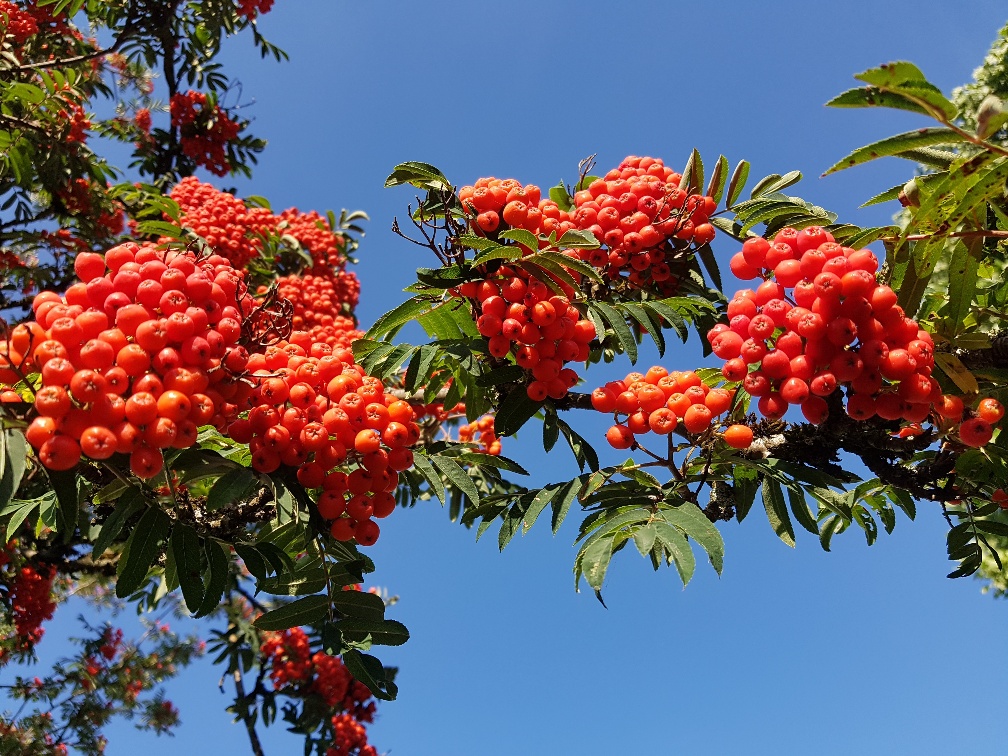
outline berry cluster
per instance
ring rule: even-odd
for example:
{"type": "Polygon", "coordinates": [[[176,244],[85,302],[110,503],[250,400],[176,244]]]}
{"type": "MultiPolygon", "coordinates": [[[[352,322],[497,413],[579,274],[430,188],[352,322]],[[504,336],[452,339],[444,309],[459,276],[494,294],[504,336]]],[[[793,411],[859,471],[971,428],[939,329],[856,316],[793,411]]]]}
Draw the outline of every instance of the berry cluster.
{"type": "Polygon", "coordinates": [[[306,213],[290,207],[275,218],[277,230],[294,237],[311,256],[313,261],[311,272],[318,275],[343,270],[346,262],[344,237],[332,230],[327,219],[314,210],[306,213]]]}
{"type": "MultiPolygon", "coordinates": [[[[962,418],[962,402],[943,395],[938,382],[931,377],[934,364],[934,344],[931,335],[905,314],[893,289],[876,281],[878,262],[871,250],[844,247],[820,226],[799,230],[784,228],[770,241],[760,237],[748,238],[729,265],[739,279],[762,279],[757,288],[737,291],[727,307],[729,322],[716,325],[706,334],[714,354],[726,361],[721,373],[730,381],[740,381],[747,393],[758,398],[758,411],[768,418],[781,418],[790,405],[799,405],[807,421],[818,424],[829,415],[825,398],[842,386],[846,388],[846,412],[855,419],[882,418],[920,424],[934,412],[942,418],[962,418]]],[[[961,424],[960,439],[971,446],[981,445],[991,438],[991,424],[979,415],[961,424]]]]}
{"type": "MultiPolygon", "coordinates": [[[[479,314],[476,323],[479,333],[488,339],[488,348],[491,355],[499,360],[513,354],[515,362],[530,373],[532,379],[527,386],[528,397],[539,403],[547,398],[562,399],[578,381],[578,375],[573,369],[564,367],[565,362],[585,362],[589,356],[589,343],[597,336],[593,322],[583,318],[567,296],[553,294],[545,284],[522,270],[503,266],[493,278],[477,282],[468,282],[459,287],[459,293],[476,301],[479,314]]],[[[572,296],[573,292],[568,286],[565,290],[572,296]]]]}
{"type": "Polygon", "coordinates": [[[496,456],[501,454],[501,443],[495,432],[495,423],[493,415],[484,415],[474,422],[461,426],[458,433],[460,442],[477,443],[485,453],[496,456]]]}
{"type": "Polygon", "coordinates": [[[180,223],[204,239],[214,252],[228,259],[233,266],[240,269],[262,252],[262,242],[260,235],[266,233],[275,223],[275,217],[266,208],[249,208],[238,198],[190,176],[183,179],[173,187],[169,195],[179,206],[181,211],[180,223]]]}
{"type": "Polygon", "coordinates": [[[34,567],[26,565],[19,570],[10,591],[10,599],[15,628],[21,648],[28,649],[35,645],[43,635],[42,623],[52,618],[56,605],[52,597],[52,586],[56,571],[54,566],[39,564],[34,567]]]}
{"type": "MultiPolygon", "coordinates": [[[[277,280],[277,294],[290,302],[293,307],[291,322],[295,329],[310,332],[313,341],[323,342],[335,347],[349,347],[352,341],[362,336],[362,332],[356,329],[354,320],[350,316],[359,300],[360,284],[355,273],[344,271],[332,273],[281,276],[277,280]]],[[[266,287],[260,287],[260,293],[265,293],[266,287]]]]}
{"type": "Polygon", "coordinates": [[[411,405],[386,393],[380,380],[366,375],[348,348],[332,348],[326,343],[314,341],[308,332],[298,331],[262,352],[247,356],[247,367],[254,387],[245,392],[248,416],[231,421],[226,431],[233,440],[250,445],[252,467],[261,472],[271,473],[283,465],[297,468],[298,481],[308,489],[323,489],[317,504],[323,518],[332,522],[331,533],[338,540],[356,539],[359,545],[370,546],[378,540],[379,527],[372,517],[385,518],[394,510],[398,473],[412,467],[413,455],[408,447],[418,441],[420,433],[411,405]],[[350,463],[357,466],[348,473],[335,468],[350,463]]]}
{"type": "Polygon", "coordinates": [[[4,0],[0,0],[0,32],[12,36],[16,44],[22,44],[29,38],[38,33],[39,27],[34,17],[28,12],[19,8],[15,3],[4,0]]]}
{"type": "Polygon", "coordinates": [[[0,378],[9,384],[16,365],[22,373],[32,364],[40,371],[42,385],[35,394],[34,407],[38,414],[26,431],[27,440],[37,449],[41,464],[57,471],[75,467],[82,453],[93,460],[107,459],[116,452],[130,454],[130,468],[140,478],[149,479],[162,470],[164,447],[187,448],[195,443],[198,425],[223,425],[238,408],[232,401],[243,384],[233,378],[245,372],[248,354],[238,343],[244,319],[252,308],[251,296],[244,292],[243,274],[217,255],[200,261],[191,253],[126,243],[108,250],[107,254],[78,253],[74,268],[80,280],[63,295],[42,291],[33,302],[36,321],[17,326],[10,337],[7,357],[13,368],[0,378]]]}
{"type": "Polygon", "coordinates": [[[232,170],[226,152],[227,144],[236,139],[240,130],[240,124],[230,119],[226,112],[217,104],[209,104],[206,93],[191,90],[172,95],[169,106],[172,126],[180,130],[180,143],[183,153],[194,161],[196,165],[204,167],[216,176],[225,176],[232,170]]]}
{"type": "MultiPolygon", "coordinates": [[[[701,434],[708,430],[716,418],[730,410],[734,400],[734,390],[708,387],[695,372],[669,372],[663,367],[653,366],[644,375],[638,372],[630,373],[622,380],[610,382],[592,392],[590,401],[596,410],[607,414],[612,413],[616,422],[606,433],[607,440],[615,449],[626,449],[635,445],[637,436],[652,432],[659,435],[668,435],[682,422],[685,431],[691,434],[701,434]]],[[[730,425],[724,434],[725,442],[736,448],[746,448],[752,443],[752,431],[744,425],[730,425]]]]}
{"type": "Polygon", "coordinates": [[[272,8],[275,0],[237,0],[238,11],[239,15],[244,17],[250,21],[256,18],[257,15],[262,15],[268,13],[272,8]]]}
{"type": "Polygon", "coordinates": [[[707,219],[717,206],[712,198],[689,194],[679,187],[680,175],[669,168],[658,158],[629,156],[600,179],[593,181],[587,188],[575,193],[573,219],[578,229],[592,232],[603,248],[581,251],[580,257],[599,269],[605,270],[611,279],[624,278],[634,288],[649,288],[667,297],[676,290],[677,281],[670,266],[691,243],[700,246],[711,241],[716,233],[707,219]]]}
{"type": "Polygon", "coordinates": [[[370,689],[354,679],[339,658],[320,652],[312,654],[308,636],[301,628],[295,627],[266,638],[260,649],[270,669],[270,676],[275,690],[296,697],[319,696],[327,708],[340,710],[332,716],[333,743],[326,753],[343,756],[354,753],[360,756],[376,756],[376,751],[368,745],[366,731],[361,723],[373,721],[375,706],[370,689]]]}
{"type": "Polygon", "coordinates": [[[465,209],[476,216],[470,221],[474,231],[489,235],[496,234],[509,228],[527,230],[537,235],[543,234],[547,236],[554,232],[559,236],[576,227],[570,214],[559,207],[553,200],[541,198],[541,190],[535,184],[523,185],[515,179],[500,179],[491,177],[477,179],[474,185],[463,186],[458,193],[459,199],[465,209]]]}

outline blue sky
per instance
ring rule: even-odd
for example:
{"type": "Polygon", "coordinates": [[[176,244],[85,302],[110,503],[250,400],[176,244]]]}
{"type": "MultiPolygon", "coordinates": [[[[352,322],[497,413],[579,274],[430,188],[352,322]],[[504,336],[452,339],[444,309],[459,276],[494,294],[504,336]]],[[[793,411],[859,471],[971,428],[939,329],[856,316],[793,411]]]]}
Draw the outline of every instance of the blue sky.
{"type": "MultiPolygon", "coordinates": [[[[1008,700],[1000,675],[1007,666],[1005,605],[980,595],[976,581],[947,581],[943,522],[936,508],[922,505],[915,524],[900,516],[895,533],[868,549],[858,531],[838,537],[828,555],[804,532],[793,551],[777,540],[758,507],[743,524],[720,524],[727,550],[721,579],[704,563],[686,590],[667,569],[656,574],[630,549],[615,557],[606,585],[607,611],[590,594],[572,591],[574,519],[555,538],[541,525],[499,555],[493,533],[479,543],[434,503],[392,514],[371,552],[379,567],[373,581],[402,598],[389,613],[412,630],[408,645],[382,652],[383,660],[401,665],[399,701],[382,705],[370,742],[394,755],[685,753],[750,754],[947,753],[999,748],[1004,734],[968,713],[1004,710],[1008,700]]],[[[856,209],[866,198],[907,178],[912,166],[890,160],[819,180],[820,172],[858,145],[927,123],[914,116],[826,109],[822,103],[854,84],[852,74],[888,60],[912,59],[945,91],[968,80],[1005,18],[1003,3],[974,1],[951,13],[949,4],[595,2],[420,3],[280,0],[259,28],[292,56],[288,64],[261,61],[246,39],[229,44],[224,62],[240,82],[256,134],[270,140],[252,180],[237,183],[238,193],[266,195],[277,209],[364,208],[371,216],[359,267],[364,325],[401,301],[413,268],[434,262],[390,233],[391,220],[413,199],[408,190],[381,188],[392,166],[407,159],[435,163],[458,185],[483,176],[514,177],[546,187],[576,177],[578,160],[595,152],[603,170],[629,154],[657,156],[680,170],[693,146],[711,163],[719,153],[753,163],[753,177],[800,168],[807,178],[792,191],[862,226],[887,222],[895,208],[856,209]]],[[[243,730],[229,721],[216,686],[219,672],[204,666],[170,688],[185,725],[172,741],[133,735],[127,725],[110,730],[109,756],[137,753],[249,753],[243,730]]],[[[560,448],[545,460],[534,429],[504,446],[543,482],[577,474],[570,456],[560,448]]],[[[696,339],[660,360],[669,370],[695,367],[700,355],[696,339]]],[[[266,733],[267,753],[300,753],[299,741],[276,726],[266,733]]],[[[575,425],[602,445],[603,424],[575,417],[575,425]]],[[[714,247],[725,260],[737,246],[720,238],[714,247]]],[[[643,353],[639,365],[656,364],[656,354],[643,353]]],[[[66,621],[51,629],[54,642],[66,621]]]]}

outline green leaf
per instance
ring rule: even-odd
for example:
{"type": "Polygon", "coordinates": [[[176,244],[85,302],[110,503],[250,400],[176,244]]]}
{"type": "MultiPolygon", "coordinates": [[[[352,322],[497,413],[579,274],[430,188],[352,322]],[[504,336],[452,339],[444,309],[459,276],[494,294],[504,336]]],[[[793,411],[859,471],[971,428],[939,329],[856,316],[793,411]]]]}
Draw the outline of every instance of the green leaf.
{"type": "Polygon", "coordinates": [[[812,534],[818,536],[819,532],[818,523],[815,516],[809,507],[803,492],[800,486],[788,486],[788,498],[791,510],[799,524],[806,530],[812,534]]]}
{"type": "Polygon", "coordinates": [[[979,259],[983,254],[983,239],[978,237],[957,243],[954,248],[948,271],[948,304],[943,316],[948,337],[953,338],[965,328],[965,320],[970,311],[977,291],[979,259]]]}
{"type": "Polygon", "coordinates": [[[116,502],[115,507],[102,526],[98,536],[94,541],[91,557],[94,562],[100,558],[122,531],[125,525],[139,510],[143,509],[146,505],[142,491],[134,486],[129,486],[116,502]]]}
{"type": "Polygon", "coordinates": [[[498,238],[514,241],[518,244],[525,246],[534,253],[538,251],[539,247],[539,241],[536,235],[529,231],[524,229],[510,229],[499,234],[498,238]]]}
{"type": "Polygon", "coordinates": [[[13,500],[18,491],[25,471],[28,455],[26,440],[23,432],[17,429],[5,429],[2,434],[2,442],[4,458],[2,475],[0,475],[0,508],[13,500]]]}
{"type": "Polygon", "coordinates": [[[275,595],[303,596],[317,593],[325,589],[327,582],[327,577],[322,565],[322,557],[315,557],[298,565],[295,571],[278,575],[257,582],[258,589],[264,592],[275,595]]]}
{"type": "Polygon", "coordinates": [[[439,354],[439,348],[435,345],[422,345],[417,349],[409,363],[404,380],[406,390],[412,392],[428,381],[432,365],[439,354]]]}
{"type": "Polygon", "coordinates": [[[729,164],[727,159],[724,155],[720,155],[713,171],[705,194],[713,198],[716,204],[720,202],[725,186],[729,164]]]}
{"type": "Polygon", "coordinates": [[[57,497],[57,525],[56,529],[60,534],[64,543],[68,543],[72,537],[78,522],[81,498],[76,468],[68,471],[62,471],[46,470],[47,474],[57,497]]]}
{"type": "Polygon", "coordinates": [[[144,512],[126,543],[126,551],[117,568],[116,595],[120,598],[126,598],[142,586],[161,552],[171,526],[171,520],[163,511],[156,507],[150,507],[144,512]]]}
{"type": "Polygon", "coordinates": [[[555,245],[561,249],[596,249],[600,247],[599,241],[591,232],[586,230],[571,229],[563,233],[555,245]]]}
{"type": "Polygon", "coordinates": [[[580,574],[584,576],[587,582],[596,592],[600,591],[614,550],[616,534],[605,536],[586,544],[579,555],[579,562],[580,574]]]}
{"type": "Polygon", "coordinates": [[[573,209],[574,205],[573,199],[568,192],[566,187],[561,181],[561,183],[549,189],[549,198],[553,200],[558,206],[560,210],[569,212],[573,209]]]}
{"type": "Polygon", "coordinates": [[[783,542],[793,548],[795,544],[794,530],[786,507],[782,490],[779,482],[773,478],[765,477],[762,484],[762,495],[768,519],[774,531],[783,542]]]}
{"type": "Polygon", "coordinates": [[[408,184],[423,189],[431,189],[439,191],[451,191],[451,185],[441,171],[429,164],[421,162],[409,161],[397,165],[386,179],[384,186],[388,188],[408,184]]]}
{"type": "Polygon", "coordinates": [[[661,543],[668,552],[670,561],[674,563],[685,588],[695,572],[695,556],[686,538],[679,529],[663,522],[657,522],[655,526],[657,540],[661,543]]]}
{"type": "Polygon", "coordinates": [[[322,620],[329,615],[330,602],[327,595],[310,595],[295,600],[263,614],[255,620],[252,625],[261,630],[283,630],[295,627],[313,624],[322,620]]]}
{"type": "Polygon", "coordinates": [[[678,528],[695,541],[707,552],[709,559],[717,574],[721,574],[723,567],[724,545],[723,539],[720,533],[696,504],[686,501],[670,509],[663,509],[660,514],[667,523],[678,528]]]}
{"type": "Polygon", "coordinates": [[[749,161],[743,160],[738,163],[728,183],[727,189],[726,206],[731,209],[742,193],[750,170],[749,161]]]}
{"type": "Polygon", "coordinates": [[[759,485],[759,477],[757,471],[751,467],[737,465],[733,469],[733,487],[735,499],[736,520],[741,523],[752,508],[759,485]]]}
{"type": "Polygon", "coordinates": [[[177,522],[173,527],[170,539],[170,546],[175,562],[178,581],[187,607],[190,613],[195,613],[203,602],[206,592],[202,577],[203,569],[203,545],[200,537],[193,528],[177,522]]]}
{"type": "Polygon", "coordinates": [[[253,575],[257,582],[266,579],[273,568],[271,563],[264,557],[254,545],[249,544],[233,543],[236,555],[241,559],[249,573],[253,575]]]}
{"type": "Polygon", "coordinates": [[[935,365],[939,368],[965,393],[974,393],[979,391],[979,386],[976,378],[968,369],[957,356],[949,352],[935,352],[934,357],[935,365]]]}
{"type": "Polygon", "coordinates": [[[931,111],[919,103],[900,94],[883,90],[876,87],[865,87],[848,90],[828,101],[826,105],[832,107],[887,107],[931,116],[931,111]]]}
{"type": "Polygon", "coordinates": [[[445,487],[444,482],[428,457],[422,453],[416,452],[414,455],[414,466],[427,482],[432,495],[436,496],[444,507],[445,501],[444,495],[445,487]]]}
{"type": "Polygon", "coordinates": [[[480,252],[473,258],[472,263],[475,267],[497,259],[512,261],[522,257],[522,250],[516,246],[510,245],[495,245],[480,252]]]}
{"type": "Polygon", "coordinates": [[[344,637],[354,641],[362,641],[369,637],[371,642],[376,645],[397,646],[404,644],[409,638],[409,633],[406,627],[400,622],[391,619],[358,617],[350,617],[336,622],[336,627],[344,637]]]}
{"type": "Polygon", "coordinates": [[[856,165],[863,164],[875,159],[887,156],[897,156],[909,150],[937,145],[958,144],[967,141],[965,137],[949,128],[922,128],[883,139],[855,150],[825,171],[824,176],[856,165]]]}
{"type": "Polygon", "coordinates": [[[694,147],[684,169],[679,184],[680,189],[689,193],[695,193],[700,191],[704,181],[704,171],[702,159],[698,151],[694,147]]]}
{"type": "MultiPolygon", "coordinates": [[[[618,340],[622,350],[626,353],[632,364],[635,364],[638,356],[637,344],[632,332],[626,322],[624,317],[611,305],[601,302],[589,302],[589,311],[597,311],[612,329],[618,340]]],[[[600,339],[603,334],[599,334],[600,339]]]]}
{"type": "Polygon", "coordinates": [[[705,268],[710,276],[711,281],[716,289],[722,289],[722,282],[720,272],[712,249],[710,244],[703,244],[697,251],[697,256],[703,264],[705,268]]]}
{"type": "Polygon", "coordinates": [[[654,546],[657,536],[655,523],[651,523],[638,528],[633,531],[633,539],[638,550],[642,556],[648,556],[654,546]]]}
{"type": "Polygon", "coordinates": [[[343,652],[342,659],[348,670],[354,678],[364,684],[376,698],[390,701],[395,700],[397,693],[397,687],[388,675],[384,667],[377,658],[354,649],[348,649],[343,652]]]}
{"type": "Polygon", "coordinates": [[[552,515],[551,516],[551,525],[553,534],[556,535],[567,515],[573,502],[578,498],[578,494],[580,487],[580,481],[575,479],[564,486],[555,498],[551,502],[552,515]]]}
{"type": "Polygon", "coordinates": [[[205,552],[209,568],[209,576],[206,582],[206,591],[203,601],[194,616],[197,618],[205,616],[211,613],[218,607],[226,589],[228,580],[230,576],[230,556],[223,544],[207,537],[204,541],[205,552]]]}
{"type": "Polygon", "coordinates": [[[430,459],[434,466],[448,479],[450,483],[463,492],[473,505],[479,505],[479,494],[473,481],[463,468],[454,460],[449,457],[441,456],[431,456],[430,459]]]}
{"type": "Polygon", "coordinates": [[[367,339],[379,340],[392,335],[400,329],[403,325],[416,319],[430,310],[434,303],[428,296],[417,296],[410,299],[378,318],[365,335],[367,339]]]}
{"type": "Polygon", "coordinates": [[[352,617],[367,620],[379,620],[384,617],[385,604],[381,597],[373,593],[354,590],[342,590],[334,593],[332,603],[338,612],[345,617],[352,617]]]}
{"type": "Polygon", "coordinates": [[[497,410],[495,418],[495,430],[499,436],[504,437],[513,435],[530,419],[537,413],[541,405],[529,398],[525,385],[518,385],[504,398],[497,410]]]}
{"type": "Polygon", "coordinates": [[[214,484],[207,496],[206,506],[208,511],[214,511],[230,504],[240,501],[246,497],[251,490],[258,482],[257,475],[249,468],[241,467],[223,474],[214,484]]]}
{"type": "MultiPolygon", "coordinates": [[[[4,538],[4,543],[9,542],[15,535],[17,531],[23,523],[34,510],[40,508],[44,497],[23,502],[14,502],[21,505],[13,509],[4,509],[3,516],[10,515],[7,525],[4,538]]],[[[47,494],[46,496],[52,496],[53,501],[55,499],[54,495],[47,494]]]]}
{"type": "Polygon", "coordinates": [[[586,466],[593,471],[597,471],[599,467],[599,460],[596,452],[590,444],[568,424],[562,419],[558,417],[557,422],[559,428],[574,455],[580,470],[584,470],[586,466]]]}
{"type": "Polygon", "coordinates": [[[141,235],[162,236],[180,240],[186,237],[186,232],[179,226],[162,221],[149,220],[137,223],[136,232],[141,235]]]}
{"type": "Polygon", "coordinates": [[[835,533],[840,532],[844,529],[844,520],[838,515],[834,514],[829,516],[823,523],[820,532],[820,544],[824,551],[830,551],[830,544],[832,537],[835,533]]]}

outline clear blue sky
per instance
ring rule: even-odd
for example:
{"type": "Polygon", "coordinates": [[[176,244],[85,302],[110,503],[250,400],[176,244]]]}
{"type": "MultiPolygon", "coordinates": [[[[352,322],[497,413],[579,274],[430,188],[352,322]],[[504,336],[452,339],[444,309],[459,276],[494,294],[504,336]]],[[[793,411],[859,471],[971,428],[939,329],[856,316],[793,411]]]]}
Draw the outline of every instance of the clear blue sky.
{"type": "MultiPolygon", "coordinates": [[[[373,579],[403,599],[389,613],[412,630],[407,646],[381,652],[386,662],[400,664],[400,701],[382,705],[370,742],[396,756],[551,754],[936,754],[1004,751],[1003,731],[975,711],[1004,712],[1008,606],[980,595],[977,581],[947,581],[943,522],[935,507],[922,506],[916,524],[901,516],[894,533],[868,549],[858,531],[837,538],[829,555],[803,532],[794,551],[777,540],[757,506],[744,524],[720,524],[728,549],[721,579],[704,563],[686,591],[669,571],[655,573],[631,548],[616,556],[606,586],[608,610],[572,587],[574,520],[554,538],[541,526],[499,555],[493,530],[480,544],[434,503],[392,515],[372,553],[380,569],[373,579]]],[[[864,199],[909,177],[910,164],[887,162],[817,179],[824,169],[857,145],[926,123],[914,117],[824,109],[823,102],[854,84],[851,74],[888,60],[912,59],[945,91],[968,80],[1006,16],[1003,3],[840,3],[528,2],[332,2],[328,0],[279,0],[260,28],[292,56],[288,64],[260,61],[245,39],[230,44],[225,62],[241,81],[256,133],[270,141],[252,180],[238,184],[239,194],[264,194],[276,208],[363,208],[373,218],[361,254],[361,320],[366,324],[401,300],[413,268],[433,263],[389,232],[391,221],[413,197],[408,191],[381,188],[392,165],[408,159],[435,163],[458,185],[488,174],[547,185],[576,176],[578,160],[594,152],[605,168],[629,154],[658,156],[680,169],[693,146],[712,161],[719,154],[752,160],[754,177],[797,168],[807,177],[794,191],[862,226],[887,222],[894,208],[855,210],[864,199]]],[[[112,728],[109,755],[180,753],[247,754],[244,731],[230,724],[215,686],[220,673],[204,666],[170,688],[185,723],[174,740],[132,735],[128,726],[112,728]]],[[[577,474],[563,449],[543,460],[535,431],[504,446],[543,482],[577,474]]],[[[266,736],[268,754],[300,753],[299,741],[276,725],[266,736]]],[[[699,353],[695,339],[661,361],[669,370],[694,367],[699,353]]],[[[602,425],[576,420],[577,426],[601,442],[602,425]]],[[[714,245],[724,258],[737,250],[722,240],[714,245]]]]}

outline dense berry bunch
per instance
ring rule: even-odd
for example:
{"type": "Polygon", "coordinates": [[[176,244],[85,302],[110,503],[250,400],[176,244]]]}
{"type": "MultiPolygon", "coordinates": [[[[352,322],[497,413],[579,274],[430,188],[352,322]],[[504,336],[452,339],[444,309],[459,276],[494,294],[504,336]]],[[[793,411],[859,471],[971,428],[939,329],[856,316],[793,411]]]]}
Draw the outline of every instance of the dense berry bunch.
{"type": "MultiPolygon", "coordinates": [[[[459,294],[475,301],[478,313],[476,324],[478,331],[488,339],[489,353],[498,360],[512,355],[516,364],[525,369],[531,377],[526,390],[533,401],[563,398],[579,379],[574,369],[564,367],[566,362],[585,362],[589,356],[589,343],[597,336],[593,322],[583,318],[567,296],[555,294],[542,282],[522,270],[503,266],[493,278],[479,282],[468,282],[459,287],[459,294]]],[[[573,291],[567,286],[565,290],[572,295],[573,291]]]]}
{"type": "Polygon", "coordinates": [[[30,368],[40,370],[42,386],[34,395],[36,415],[25,433],[45,467],[62,471],[74,467],[82,454],[94,460],[106,459],[116,452],[130,454],[131,470],[144,480],[157,474],[163,466],[162,449],[193,446],[199,425],[223,425],[238,408],[231,400],[244,385],[235,379],[245,371],[248,353],[238,344],[244,319],[252,309],[252,298],[245,292],[243,275],[218,255],[199,260],[193,253],[125,243],[111,249],[104,256],[83,252],[76,257],[75,270],[81,282],[72,285],[63,296],[50,292],[39,293],[32,304],[37,320],[15,327],[10,338],[7,358],[12,367],[0,379],[8,383],[30,368]]]}
{"type": "Polygon", "coordinates": [[[320,651],[311,653],[309,636],[300,628],[296,627],[268,637],[262,644],[261,651],[270,669],[270,676],[276,691],[297,697],[316,696],[330,709],[339,711],[332,716],[333,745],[325,752],[342,756],[349,754],[364,756],[377,753],[367,743],[366,731],[361,722],[373,722],[375,706],[370,689],[353,678],[340,659],[320,651]]]}
{"type": "Polygon", "coordinates": [[[276,222],[272,213],[264,208],[249,208],[238,198],[194,177],[188,177],[181,180],[171,191],[169,196],[180,205],[181,214],[181,224],[206,240],[215,253],[227,258],[236,268],[243,268],[251,259],[261,254],[262,242],[259,235],[267,232],[276,222]]]}
{"type": "Polygon", "coordinates": [[[134,123],[138,129],[145,133],[150,131],[152,124],[152,117],[149,109],[145,108],[138,108],[134,115],[134,123]]]}
{"type": "Polygon", "coordinates": [[[313,670],[309,637],[301,628],[295,627],[267,637],[261,645],[261,651],[270,668],[270,676],[275,689],[280,690],[290,687],[298,687],[306,683],[312,678],[313,670]]]}
{"type": "Polygon", "coordinates": [[[258,15],[262,15],[268,13],[272,8],[275,0],[237,0],[238,14],[250,20],[254,19],[258,15]]]}
{"type": "MultiPolygon", "coordinates": [[[[363,335],[356,327],[351,315],[359,300],[360,286],[357,276],[353,272],[341,271],[336,273],[281,276],[277,281],[278,295],[290,302],[293,307],[291,321],[294,329],[309,331],[314,341],[321,341],[333,346],[348,347],[352,341],[363,335]]],[[[261,293],[266,292],[263,286],[261,293]]]]}
{"type": "Polygon", "coordinates": [[[663,295],[673,294],[678,284],[671,265],[684,256],[691,243],[700,246],[714,239],[714,228],[708,221],[716,206],[712,198],[689,194],[679,187],[680,175],[664,165],[660,159],[630,156],[603,177],[592,182],[587,188],[575,193],[573,219],[578,229],[592,232],[603,248],[581,251],[581,258],[607,273],[612,279],[625,278],[632,287],[651,289],[663,295]]]}
{"type": "Polygon", "coordinates": [[[474,185],[461,187],[458,194],[459,199],[465,209],[476,216],[470,223],[478,233],[495,235],[502,231],[510,229],[524,229],[538,235],[543,234],[547,236],[554,232],[559,236],[568,230],[574,229],[575,225],[569,213],[560,209],[554,200],[541,198],[541,190],[535,185],[523,185],[515,179],[501,179],[488,177],[478,179],[474,185]]]}
{"type": "Polygon", "coordinates": [[[289,338],[248,357],[249,379],[254,387],[247,392],[248,415],[229,424],[227,432],[236,442],[248,443],[252,454],[251,467],[262,472],[273,472],[283,464],[297,469],[298,480],[308,489],[322,489],[317,508],[324,519],[332,521],[331,534],[340,541],[355,538],[360,545],[369,546],[377,542],[379,527],[373,518],[387,517],[395,509],[394,491],[401,473],[414,463],[410,448],[420,437],[411,404],[386,393],[380,380],[366,375],[348,348],[333,348],[302,331],[294,331],[289,338]]]}
{"type": "MultiPolygon", "coordinates": [[[[799,405],[808,422],[820,423],[829,415],[825,398],[842,386],[846,389],[846,409],[851,418],[862,419],[873,417],[919,423],[933,415],[958,422],[963,412],[962,402],[943,395],[938,382],[931,377],[934,364],[934,341],[897,303],[897,293],[876,281],[878,262],[873,253],[842,246],[823,228],[811,227],[799,231],[785,227],[772,240],[750,237],[731,261],[732,272],[741,279],[763,279],[757,288],[738,291],[728,304],[728,324],[718,324],[706,335],[715,354],[726,361],[722,373],[729,381],[741,381],[743,388],[758,399],[758,410],[769,419],[782,417],[790,405],[799,405]]],[[[959,436],[968,445],[981,445],[991,438],[991,424],[979,417],[965,422],[959,436]]]]}
{"type": "Polygon", "coordinates": [[[15,3],[2,0],[0,4],[0,32],[12,36],[15,44],[22,44],[29,38],[38,33],[39,29],[38,24],[32,14],[19,8],[15,3]]]}
{"type": "Polygon", "coordinates": [[[56,605],[52,595],[52,585],[56,573],[55,568],[49,565],[40,564],[34,567],[26,565],[19,570],[11,588],[10,599],[15,628],[20,646],[26,649],[30,648],[40,640],[44,632],[41,626],[43,622],[52,618],[56,605]]]}
{"type": "Polygon", "coordinates": [[[226,150],[228,143],[236,139],[241,128],[239,124],[231,119],[219,105],[209,104],[206,93],[191,90],[172,95],[169,106],[172,126],[180,130],[180,143],[183,153],[194,161],[198,166],[203,166],[216,176],[226,176],[231,169],[226,150]]]}
{"type": "MultiPolygon", "coordinates": [[[[695,372],[669,372],[663,367],[653,366],[644,374],[631,372],[623,380],[610,382],[592,392],[590,401],[596,410],[613,415],[617,422],[607,432],[607,441],[616,449],[626,449],[634,446],[637,436],[652,432],[659,435],[668,435],[682,422],[685,432],[696,435],[709,430],[716,418],[729,411],[734,401],[734,390],[719,388],[709,388],[695,372]]],[[[740,431],[731,425],[725,435],[725,439],[732,447],[741,444],[740,431]]],[[[750,430],[749,441],[739,448],[750,445],[752,438],[750,430]]]]}
{"type": "Polygon", "coordinates": [[[321,274],[343,270],[346,263],[344,237],[332,230],[327,219],[314,210],[306,213],[294,208],[289,208],[276,217],[278,231],[293,236],[312,257],[313,265],[310,273],[321,274]]]}
{"type": "Polygon", "coordinates": [[[485,453],[492,455],[501,455],[501,444],[495,432],[495,423],[493,415],[484,415],[474,422],[459,427],[459,441],[477,443],[485,453]]]}

